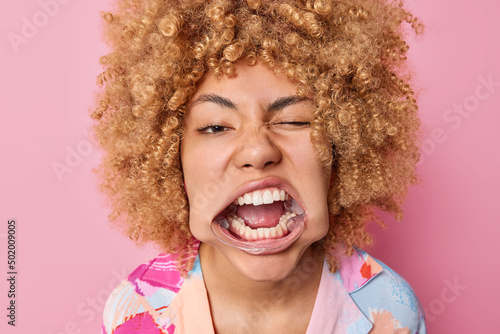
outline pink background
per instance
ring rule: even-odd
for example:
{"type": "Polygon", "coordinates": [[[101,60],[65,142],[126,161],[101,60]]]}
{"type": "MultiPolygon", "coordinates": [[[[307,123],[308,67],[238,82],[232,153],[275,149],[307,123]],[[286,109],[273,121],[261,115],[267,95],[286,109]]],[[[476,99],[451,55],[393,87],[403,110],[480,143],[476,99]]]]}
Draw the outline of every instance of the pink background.
{"type": "MultiPolygon", "coordinates": [[[[0,60],[2,120],[0,124],[1,169],[0,180],[0,332],[5,333],[34,333],[49,334],[98,333],[103,303],[117,280],[156,253],[153,248],[139,249],[109,226],[103,197],[99,193],[91,170],[99,161],[99,152],[88,141],[84,133],[90,126],[88,111],[91,105],[96,75],[100,72],[98,57],[106,52],[98,30],[99,11],[107,7],[102,1],[65,1],[48,16],[41,14],[42,8],[38,0],[20,0],[0,3],[0,60]],[[18,220],[18,272],[17,327],[6,326],[7,289],[6,280],[7,221],[10,217],[18,220]],[[39,23],[38,31],[24,31],[30,36],[15,51],[8,38],[9,33],[22,34],[23,18],[39,23]],[[67,165],[67,172],[58,177],[53,168],[54,164],[67,165]],[[68,160],[69,151],[77,155],[68,160]]],[[[413,0],[407,4],[427,25],[426,36],[412,39],[411,59],[420,98],[421,113],[424,125],[424,161],[419,167],[422,184],[411,188],[406,204],[406,216],[403,224],[388,219],[389,230],[383,231],[371,226],[377,244],[368,251],[392,267],[410,282],[427,311],[429,331],[433,333],[492,333],[498,318],[486,310],[499,310],[500,290],[496,282],[500,266],[499,248],[498,189],[500,185],[499,125],[500,85],[485,86],[479,78],[500,82],[499,3],[494,0],[459,1],[445,0],[413,0]],[[452,109],[464,104],[462,116],[452,109]]]]}

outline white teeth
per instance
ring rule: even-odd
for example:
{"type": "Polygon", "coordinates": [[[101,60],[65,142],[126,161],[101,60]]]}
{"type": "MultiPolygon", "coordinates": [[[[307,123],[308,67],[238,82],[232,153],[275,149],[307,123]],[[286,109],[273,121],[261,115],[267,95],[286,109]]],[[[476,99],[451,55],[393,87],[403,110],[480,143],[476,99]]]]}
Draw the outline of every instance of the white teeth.
{"type": "Polygon", "coordinates": [[[270,238],[270,230],[269,228],[265,228],[263,229],[264,233],[264,237],[266,238],[270,238]]]}
{"type": "Polygon", "coordinates": [[[284,190],[274,189],[267,189],[264,191],[258,190],[253,192],[247,193],[243,195],[238,197],[234,202],[235,204],[240,206],[245,205],[253,204],[254,206],[258,206],[264,204],[271,204],[276,201],[284,201],[290,198],[288,194],[284,190]]]}
{"type": "Polygon", "coordinates": [[[273,197],[273,196],[269,190],[267,190],[264,192],[263,199],[263,203],[266,204],[272,204],[274,202],[273,197]]]}
{"type": "Polygon", "coordinates": [[[245,204],[252,204],[253,202],[253,197],[252,195],[247,193],[247,194],[244,195],[244,198],[245,204]]]}
{"type": "Polygon", "coordinates": [[[264,230],[263,228],[259,228],[257,229],[258,235],[258,236],[260,239],[264,238],[264,230]]]}
{"type": "Polygon", "coordinates": [[[277,225],[273,227],[267,228],[258,228],[254,229],[246,225],[245,224],[243,219],[235,214],[232,214],[227,217],[230,223],[230,230],[237,235],[246,240],[250,241],[271,239],[280,238],[288,234],[288,230],[286,226],[288,220],[292,217],[298,216],[293,212],[287,212],[281,216],[277,225]]]}
{"type": "Polygon", "coordinates": [[[280,224],[279,223],[276,227],[277,235],[278,237],[282,237],[284,233],[282,228],[280,224]]]}
{"type": "Polygon", "coordinates": [[[272,238],[276,238],[277,234],[277,233],[276,229],[271,229],[270,232],[270,237],[272,238]]]}
{"type": "Polygon", "coordinates": [[[252,236],[251,229],[247,226],[245,229],[245,233],[244,235],[247,240],[252,240],[252,236]]]}
{"type": "Polygon", "coordinates": [[[246,231],[246,229],[247,225],[246,227],[243,223],[238,230],[239,234],[242,236],[244,236],[246,231]]]}
{"type": "Polygon", "coordinates": [[[280,196],[280,200],[283,201],[285,200],[286,195],[284,191],[282,190],[281,189],[280,196]]]}
{"type": "Polygon", "coordinates": [[[280,192],[278,190],[274,190],[273,193],[273,200],[276,201],[280,201],[280,192]]]}
{"type": "Polygon", "coordinates": [[[253,196],[253,205],[256,206],[261,205],[263,204],[263,200],[262,196],[260,192],[256,191],[257,192],[254,192],[252,196],[253,196]]]}
{"type": "Polygon", "coordinates": [[[281,226],[283,231],[287,231],[286,222],[287,221],[282,221],[278,224],[281,226]]]}

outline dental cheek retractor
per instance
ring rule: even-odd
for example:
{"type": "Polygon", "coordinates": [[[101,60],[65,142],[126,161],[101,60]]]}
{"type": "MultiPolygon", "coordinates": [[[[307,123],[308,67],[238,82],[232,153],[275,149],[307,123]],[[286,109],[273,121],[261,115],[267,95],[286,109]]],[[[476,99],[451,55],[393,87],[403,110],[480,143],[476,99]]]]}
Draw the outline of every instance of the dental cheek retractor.
{"type": "MultiPolygon", "coordinates": [[[[236,212],[236,207],[229,209],[229,212],[225,212],[225,216],[219,216],[214,219],[211,224],[211,229],[218,240],[225,244],[251,254],[274,253],[284,250],[294,243],[299,238],[303,232],[304,228],[305,213],[304,212],[288,219],[285,225],[289,233],[285,236],[280,238],[249,241],[236,236],[229,230],[230,224],[226,217],[231,214],[236,212]]],[[[292,204],[286,202],[285,207],[288,211],[292,211],[292,204]]]]}

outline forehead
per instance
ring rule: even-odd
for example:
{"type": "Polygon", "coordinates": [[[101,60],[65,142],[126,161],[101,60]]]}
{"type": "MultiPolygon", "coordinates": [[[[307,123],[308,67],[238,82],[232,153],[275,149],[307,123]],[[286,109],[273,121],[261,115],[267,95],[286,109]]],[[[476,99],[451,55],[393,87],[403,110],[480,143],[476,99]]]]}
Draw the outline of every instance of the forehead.
{"type": "Polygon", "coordinates": [[[254,65],[249,65],[242,61],[235,63],[235,64],[235,75],[230,77],[225,75],[221,77],[217,77],[212,71],[207,72],[197,85],[197,89],[191,100],[192,102],[199,96],[203,94],[219,94],[229,98],[257,97],[262,100],[267,101],[274,99],[278,96],[285,96],[296,95],[297,91],[297,84],[280,73],[275,73],[273,69],[259,61],[254,65]]]}

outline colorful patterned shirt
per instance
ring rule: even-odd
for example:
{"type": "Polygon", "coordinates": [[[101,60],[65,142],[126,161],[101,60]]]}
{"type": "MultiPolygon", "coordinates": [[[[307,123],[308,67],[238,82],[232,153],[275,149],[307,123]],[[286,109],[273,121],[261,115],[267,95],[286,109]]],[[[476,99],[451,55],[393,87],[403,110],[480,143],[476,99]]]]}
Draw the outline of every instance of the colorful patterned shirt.
{"type": "MultiPolygon", "coordinates": [[[[425,334],[426,330],[422,309],[413,291],[406,281],[384,264],[372,258],[365,251],[357,250],[351,257],[341,256],[339,270],[331,274],[325,261],[315,304],[306,334],[365,334],[425,334]]],[[[147,263],[140,266],[123,281],[119,285],[110,296],[105,306],[102,330],[102,334],[127,334],[140,333],[163,334],[214,334],[208,298],[204,283],[198,254],[194,252],[183,256],[172,254],[163,254],[147,263]],[[185,279],[177,269],[178,262],[195,258],[194,266],[185,279]]]]}

